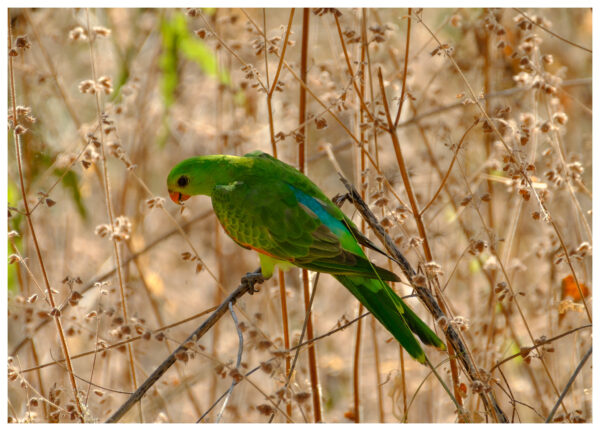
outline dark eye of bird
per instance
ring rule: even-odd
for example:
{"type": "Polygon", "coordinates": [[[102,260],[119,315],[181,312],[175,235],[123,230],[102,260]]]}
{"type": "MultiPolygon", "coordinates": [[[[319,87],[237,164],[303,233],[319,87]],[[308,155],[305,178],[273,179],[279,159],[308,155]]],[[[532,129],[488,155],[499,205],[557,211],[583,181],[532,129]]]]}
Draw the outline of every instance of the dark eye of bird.
{"type": "Polygon", "coordinates": [[[177,181],[178,186],[182,187],[182,188],[188,185],[190,181],[188,177],[184,175],[180,177],[179,177],[177,181]]]}

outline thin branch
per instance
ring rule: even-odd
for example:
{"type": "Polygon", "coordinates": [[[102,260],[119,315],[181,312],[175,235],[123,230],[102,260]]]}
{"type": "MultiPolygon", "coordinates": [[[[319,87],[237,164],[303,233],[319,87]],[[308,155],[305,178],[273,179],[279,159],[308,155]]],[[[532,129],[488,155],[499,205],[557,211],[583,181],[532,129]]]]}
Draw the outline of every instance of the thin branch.
{"type": "Polygon", "coordinates": [[[498,362],[490,369],[490,373],[503,364],[515,358],[520,357],[526,357],[529,352],[534,349],[543,345],[552,343],[552,342],[564,337],[573,333],[587,328],[591,328],[593,324],[588,324],[570,330],[551,338],[545,339],[541,342],[537,343],[530,347],[521,347],[520,352],[509,356],[503,359],[498,362]]]}
{"type": "MultiPolygon", "coordinates": [[[[112,230],[114,230],[115,226],[113,209],[112,205],[111,190],[106,157],[104,137],[103,118],[104,113],[102,107],[102,103],[99,90],[95,92],[96,111],[99,126],[100,143],[102,167],[102,176],[104,188],[104,195],[108,219],[112,230]]],[[[112,240],[121,302],[121,309],[124,321],[128,324],[129,320],[125,290],[125,283],[123,278],[120,253],[117,237],[113,236],[112,240]]],[[[131,344],[127,344],[132,390],[137,386],[137,382],[133,349],[131,344]]],[[[94,44],[93,42],[94,38],[89,37],[89,45],[90,64],[92,75],[92,79],[96,84],[97,78],[95,60],[94,44]]],[[[92,34],[88,8],[85,9],[87,28],[88,34],[92,34]]],[[[141,407],[139,411],[140,421],[144,422],[141,407]]]]}
{"type": "Polygon", "coordinates": [[[575,379],[578,375],[588,359],[592,353],[592,346],[591,346],[576,368],[566,385],[555,404],[549,415],[546,419],[545,423],[550,423],[552,420],[556,411],[561,404],[568,391],[572,385],[575,379]]]}
{"type": "MultiPolygon", "coordinates": [[[[303,8],[302,32],[300,77],[301,84],[299,91],[299,116],[298,123],[305,124],[307,107],[306,92],[308,88],[305,84],[307,82],[309,37],[310,8],[303,8]]],[[[308,351],[309,371],[313,405],[314,422],[318,423],[322,422],[322,416],[321,397],[318,373],[318,365],[316,355],[316,350],[314,345],[310,345],[308,351]]],[[[306,320],[306,334],[309,339],[314,337],[311,307],[313,297],[310,293],[310,286],[308,272],[305,268],[301,270],[306,320]]],[[[306,142],[308,138],[307,125],[299,132],[300,142],[298,148],[299,169],[302,174],[306,172],[305,160],[306,148],[306,142]]]]}
{"type": "MultiPolygon", "coordinates": [[[[233,309],[233,303],[229,301],[228,307],[234,323],[238,337],[238,351],[235,369],[239,369],[243,352],[243,335],[240,329],[238,320],[236,315],[233,309]]],[[[219,412],[215,421],[215,423],[219,423],[230,398],[237,380],[236,378],[232,378],[232,382],[224,401],[219,412]]]]}
{"type": "MultiPolygon", "coordinates": [[[[47,293],[48,299],[52,308],[51,314],[56,324],[62,350],[66,362],[70,383],[78,414],[79,420],[84,423],[83,411],[79,397],[78,390],[70,357],[69,351],[60,317],[60,312],[56,306],[53,293],[46,270],[44,262],[29,208],[23,174],[21,144],[21,136],[16,129],[22,127],[19,122],[16,101],[13,62],[13,56],[9,56],[9,71],[10,99],[12,111],[13,125],[13,136],[15,144],[15,149],[19,178],[19,183],[24,205],[26,218],[31,234],[39,264],[41,269],[47,293]]],[[[8,50],[10,51],[12,47],[12,31],[10,14],[7,14],[8,24],[8,50]]]]}
{"type": "Polygon", "coordinates": [[[466,130],[458,144],[454,152],[453,157],[449,166],[442,180],[440,185],[434,195],[431,199],[420,211],[420,215],[421,217],[434,202],[441,191],[445,186],[447,180],[463,143],[468,133],[479,123],[477,118],[470,127],[466,130]]]}
{"type": "MultiPolygon", "coordinates": [[[[272,84],[269,90],[268,96],[271,97],[276,88],[279,78],[285,56],[286,50],[288,43],[289,36],[291,32],[292,23],[295,11],[295,8],[291,8],[290,15],[286,32],[282,47],[282,51],[275,76],[272,84]]],[[[266,38],[266,27],[265,25],[264,33],[266,38]]],[[[268,50],[265,44],[265,54],[268,50]]]]}
{"type": "Polygon", "coordinates": [[[403,106],[405,93],[406,89],[406,82],[408,66],[409,56],[410,39],[411,31],[411,27],[412,17],[411,19],[412,12],[412,8],[408,8],[408,12],[407,21],[408,19],[407,30],[406,43],[404,59],[404,67],[402,81],[402,86],[398,109],[394,123],[394,128],[396,128],[398,124],[400,118],[401,112],[403,106]]]}
{"type": "MultiPolygon", "coordinates": [[[[314,342],[329,335],[329,333],[319,337],[311,338],[305,342],[303,342],[304,336],[306,335],[309,321],[309,316],[312,310],[313,301],[316,293],[320,273],[317,271],[313,285],[313,289],[311,293],[303,326],[300,336],[298,345],[288,351],[296,350],[290,371],[286,377],[286,381],[282,389],[283,394],[287,391],[289,385],[299,356],[300,350],[299,348],[306,345],[310,348],[311,346],[314,347],[314,342]]],[[[274,414],[272,414],[268,422],[271,423],[274,418],[274,414]]],[[[359,318],[366,316],[364,315],[354,320],[357,322],[359,318]]],[[[276,404],[278,405],[281,400],[281,397],[276,404]]],[[[350,323],[343,327],[349,326],[350,323]]],[[[337,329],[343,329],[342,327],[337,329]]]]}
{"type": "Polygon", "coordinates": [[[247,293],[253,293],[255,284],[263,281],[259,271],[248,274],[242,278],[241,284],[222,302],[206,321],[205,321],[160,365],[155,370],[140,386],[130,397],[106,422],[109,423],[116,423],[128,412],[130,408],[140,400],[145,394],[175,362],[179,356],[185,355],[190,345],[195,345],[208,330],[213,327],[228,309],[230,303],[234,304],[238,300],[247,293]]]}
{"type": "MultiPolygon", "coordinates": [[[[419,297],[437,322],[445,322],[443,329],[449,343],[451,343],[463,367],[471,380],[482,380],[478,370],[470,359],[467,348],[461,339],[458,332],[442,310],[436,300],[428,289],[422,286],[417,285],[414,280],[416,273],[410,264],[398,249],[391,237],[385,231],[371,211],[361,198],[353,185],[348,182],[345,178],[341,177],[341,181],[349,192],[349,196],[356,208],[365,219],[375,234],[390,254],[399,265],[419,297]]],[[[489,402],[482,392],[481,397],[484,404],[491,411],[492,409],[500,422],[508,422],[508,420],[498,405],[491,393],[487,394],[490,398],[489,402]]]]}
{"type": "MultiPolygon", "coordinates": [[[[365,112],[366,112],[371,122],[376,122],[372,114],[369,110],[365,103],[362,93],[359,89],[356,80],[351,63],[344,40],[342,30],[340,25],[338,16],[335,14],[333,14],[336,24],[338,34],[344,55],[348,72],[356,93],[358,95],[360,103],[360,108],[365,112]]],[[[359,77],[364,80],[364,75],[359,77]]]]}
{"type": "Polygon", "coordinates": [[[513,9],[524,17],[531,23],[546,32],[564,42],[568,44],[583,50],[591,54],[592,54],[592,50],[588,48],[571,41],[561,36],[542,25],[533,20],[524,12],[521,9],[515,8],[513,9]]]}
{"type": "MultiPolygon", "coordinates": [[[[151,242],[143,249],[133,254],[123,261],[123,266],[127,266],[130,262],[143,255],[170,237],[179,232],[180,231],[176,228],[157,238],[151,242]]],[[[20,350],[28,341],[32,339],[34,335],[48,323],[54,319],[51,318],[46,318],[40,322],[32,329],[31,334],[17,343],[11,352],[11,356],[16,356],[20,350]]],[[[104,281],[115,274],[117,268],[114,268],[93,279],[80,290],[77,292],[83,295],[87,291],[95,286],[96,284],[104,281]]],[[[212,214],[212,210],[208,210],[184,224],[181,229],[187,229],[193,224],[207,217],[212,214]]],[[[58,309],[61,313],[70,306],[68,301],[59,306],[58,309]]]]}

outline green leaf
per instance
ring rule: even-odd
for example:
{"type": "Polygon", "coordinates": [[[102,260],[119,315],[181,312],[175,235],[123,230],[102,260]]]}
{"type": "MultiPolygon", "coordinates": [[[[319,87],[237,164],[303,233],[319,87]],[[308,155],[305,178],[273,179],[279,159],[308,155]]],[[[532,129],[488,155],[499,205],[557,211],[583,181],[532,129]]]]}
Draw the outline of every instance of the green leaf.
{"type": "Polygon", "coordinates": [[[179,81],[178,65],[181,57],[198,65],[204,73],[219,80],[219,82],[228,86],[231,85],[231,79],[227,71],[219,70],[216,56],[213,52],[204,42],[188,30],[186,18],[183,13],[175,13],[170,20],[164,18],[161,23],[161,29],[163,48],[163,53],[160,60],[160,65],[162,72],[161,90],[167,109],[174,103],[179,81]]]}

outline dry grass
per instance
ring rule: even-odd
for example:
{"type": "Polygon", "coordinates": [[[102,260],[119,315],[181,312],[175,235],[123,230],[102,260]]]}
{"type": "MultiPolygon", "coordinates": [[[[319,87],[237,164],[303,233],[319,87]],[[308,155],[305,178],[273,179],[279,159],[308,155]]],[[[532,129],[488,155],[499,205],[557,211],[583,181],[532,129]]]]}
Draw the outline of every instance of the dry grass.
{"type": "MultiPolygon", "coordinates": [[[[336,331],[362,313],[355,299],[328,275],[315,279],[294,270],[265,282],[259,294],[245,297],[234,307],[239,333],[229,312],[170,369],[123,420],[153,422],[265,422],[345,422],[418,422],[495,421],[500,419],[481,402],[492,393],[510,422],[591,422],[592,372],[586,353],[591,349],[592,65],[592,11],[587,9],[507,10],[294,10],[269,10],[11,9],[9,54],[8,217],[8,406],[9,422],[104,422],[167,356],[206,318],[206,313],[238,285],[241,276],[258,266],[255,255],[236,246],[219,227],[207,198],[194,198],[182,210],[166,199],[165,177],[175,163],[193,155],[217,153],[242,154],[259,148],[303,169],[330,197],[345,190],[334,171],[335,162],[355,184],[412,266],[420,269],[467,347],[480,378],[471,380],[454,356],[428,349],[428,356],[464,410],[462,416],[429,369],[411,360],[385,330],[369,316],[336,331]],[[314,292],[311,327],[317,340],[310,360],[306,345],[285,355],[284,350],[299,344],[309,292],[314,292]],[[224,403],[212,404],[229,390],[233,381],[238,381],[224,403]],[[286,387],[286,371],[294,366],[294,374],[286,387]],[[288,308],[282,314],[282,291],[288,308]]],[[[411,297],[413,308],[434,326],[426,308],[411,297]]],[[[394,286],[404,295],[412,293],[405,283],[394,286]]],[[[343,209],[361,223],[348,203],[343,209]]]]}

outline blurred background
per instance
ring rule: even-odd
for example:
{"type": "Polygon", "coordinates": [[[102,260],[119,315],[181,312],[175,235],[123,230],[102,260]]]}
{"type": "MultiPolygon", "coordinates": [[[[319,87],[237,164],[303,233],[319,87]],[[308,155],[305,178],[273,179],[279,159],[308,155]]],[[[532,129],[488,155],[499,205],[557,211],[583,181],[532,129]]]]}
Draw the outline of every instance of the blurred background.
{"type": "MultiPolygon", "coordinates": [[[[426,351],[448,386],[454,382],[467,416],[460,419],[451,400],[427,368],[411,360],[371,315],[336,332],[360,313],[357,301],[329,275],[319,277],[312,309],[314,336],[328,334],[315,343],[314,364],[303,347],[286,391],[285,338],[278,276],[264,283],[259,294],[244,297],[235,308],[244,336],[242,363],[237,369],[238,334],[229,313],[166,373],[124,420],[138,422],[267,422],[274,413],[274,422],[423,422],[490,421],[478,393],[490,389],[511,422],[543,422],[591,345],[592,101],[592,9],[310,9],[129,9],[10,9],[8,172],[8,421],[33,422],[104,422],[139,384],[207,317],[197,315],[220,303],[239,283],[240,277],[259,266],[255,253],[240,248],[224,234],[212,212],[209,197],[193,197],[181,209],[167,198],[166,175],[176,163],[190,156],[219,153],[240,155],[261,149],[304,171],[330,197],[345,191],[336,173],[335,164],[351,179],[411,264],[429,275],[482,374],[482,382],[473,382],[461,371],[453,378],[447,352],[426,351]],[[70,355],[89,354],[71,360],[80,401],[78,408],[65,364],[57,318],[70,355]],[[427,237],[419,232],[401,173],[407,172],[427,237]],[[212,406],[238,376],[259,367],[233,389],[225,408],[212,406]],[[387,129],[386,102],[394,122],[403,159],[401,164],[387,129]],[[38,245],[32,238],[20,185],[24,188],[38,245]],[[311,367],[318,374],[319,397],[310,376],[311,367]],[[305,92],[306,116],[301,118],[301,92],[305,92]],[[306,68],[305,85],[300,85],[302,67],[306,68]],[[47,286],[54,290],[51,307],[47,286]]],[[[560,422],[591,422],[592,371],[588,360],[552,418],[560,422]]],[[[302,273],[293,269],[285,274],[288,334],[292,346],[298,343],[305,319],[302,273]]],[[[431,326],[435,322],[415,297],[406,300],[431,326]]],[[[360,217],[348,203],[342,208],[360,226],[360,217]]],[[[402,296],[412,293],[407,282],[394,286],[402,296]]],[[[379,265],[390,265],[382,256],[372,256],[379,265]]]]}

